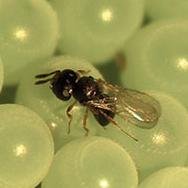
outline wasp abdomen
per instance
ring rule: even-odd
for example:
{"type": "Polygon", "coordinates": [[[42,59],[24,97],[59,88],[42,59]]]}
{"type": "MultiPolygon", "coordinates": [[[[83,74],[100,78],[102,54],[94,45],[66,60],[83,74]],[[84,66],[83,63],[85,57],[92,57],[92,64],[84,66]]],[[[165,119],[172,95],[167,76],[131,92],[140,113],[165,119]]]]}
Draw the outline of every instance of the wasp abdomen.
{"type": "Polygon", "coordinates": [[[108,125],[111,121],[110,119],[113,119],[115,115],[115,113],[111,111],[102,109],[97,109],[96,107],[96,112],[97,113],[93,112],[95,118],[101,126],[105,126],[104,127],[108,125]]]}

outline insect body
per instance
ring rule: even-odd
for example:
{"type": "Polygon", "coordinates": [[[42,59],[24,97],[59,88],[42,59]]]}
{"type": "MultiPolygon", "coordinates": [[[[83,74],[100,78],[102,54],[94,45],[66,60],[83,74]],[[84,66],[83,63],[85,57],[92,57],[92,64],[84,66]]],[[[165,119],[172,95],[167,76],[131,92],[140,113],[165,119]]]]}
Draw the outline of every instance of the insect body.
{"type": "Polygon", "coordinates": [[[78,71],[76,72],[70,69],[66,69],[62,71],[55,71],[48,74],[40,74],[35,77],[41,80],[37,80],[35,84],[43,84],[50,81],[52,91],[60,100],[67,101],[72,97],[76,100],[73,104],[69,106],[67,110],[67,114],[70,120],[69,123],[69,131],[72,118],[71,111],[77,101],[82,105],[86,107],[86,112],[84,116],[83,125],[84,129],[88,132],[88,128],[86,126],[86,122],[89,109],[93,114],[96,119],[101,126],[106,126],[111,122],[122,131],[127,134],[131,137],[136,140],[133,136],[124,131],[114,120],[115,115],[118,115],[131,123],[143,128],[152,128],[157,122],[160,115],[160,106],[158,102],[152,97],[144,93],[135,90],[125,89],[109,84],[102,80],[93,78],[92,76],[83,76],[83,71],[78,71]],[[46,78],[52,76],[51,78],[46,78]]]}

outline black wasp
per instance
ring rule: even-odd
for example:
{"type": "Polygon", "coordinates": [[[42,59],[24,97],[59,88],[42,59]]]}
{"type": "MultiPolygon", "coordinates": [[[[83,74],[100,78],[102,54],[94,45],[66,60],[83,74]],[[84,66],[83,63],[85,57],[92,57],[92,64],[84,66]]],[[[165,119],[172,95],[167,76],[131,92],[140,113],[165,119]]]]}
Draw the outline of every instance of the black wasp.
{"type": "Polygon", "coordinates": [[[100,125],[104,127],[110,123],[110,122],[117,127],[122,131],[135,140],[138,140],[126,132],[118,125],[114,119],[115,115],[117,115],[125,119],[125,120],[142,128],[152,128],[157,122],[160,115],[160,106],[158,102],[152,97],[145,93],[134,90],[129,89],[125,89],[117,86],[112,85],[100,79],[96,79],[91,76],[83,76],[88,73],[83,70],[74,71],[70,69],[66,69],[61,71],[59,70],[46,74],[42,74],[36,75],[36,78],[41,80],[36,81],[35,84],[43,84],[50,81],[52,91],[60,100],[67,101],[73,96],[76,101],[68,107],[66,111],[67,115],[69,118],[69,133],[70,131],[70,125],[72,118],[71,110],[72,110],[77,101],[82,105],[86,107],[86,111],[84,115],[83,122],[83,127],[88,135],[89,130],[86,126],[86,122],[88,115],[88,110],[90,110],[100,125]],[[51,78],[46,78],[52,76],[51,78]]]}

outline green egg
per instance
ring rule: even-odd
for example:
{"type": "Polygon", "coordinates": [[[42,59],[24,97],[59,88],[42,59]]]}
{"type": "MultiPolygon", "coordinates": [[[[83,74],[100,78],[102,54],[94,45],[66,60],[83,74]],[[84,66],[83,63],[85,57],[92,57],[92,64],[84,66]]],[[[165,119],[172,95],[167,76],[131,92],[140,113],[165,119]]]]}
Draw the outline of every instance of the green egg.
{"type": "Polygon", "coordinates": [[[56,46],[58,37],[58,25],[57,16],[55,12],[49,4],[44,0],[5,0],[7,1],[0,0],[0,52],[2,60],[4,65],[5,75],[5,84],[12,85],[18,82],[22,74],[21,69],[27,64],[36,61],[36,60],[48,57],[52,55],[56,46]]]}
{"type": "Polygon", "coordinates": [[[116,188],[136,188],[138,183],[137,172],[134,163],[129,155],[121,146],[114,142],[108,139],[99,137],[91,137],[89,138],[78,139],[69,143],[63,147],[59,150],[54,159],[53,163],[49,172],[42,184],[42,188],[53,188],[51,187],[60,188],[66,187],[69,188],[106,188],[111,187],[116,188]]]}
{"type": "Polygon", "coordinates": [[[187,88],[188,79],[187,75],[188,71],[188,41],[187,37],[188,33],[188,20],[181,20],[177,19],[179,20],[163,21],[156,22],[147,26],[138,32],[127,44],[125,48],[125,54],[127,62],[127,69],[122,72],[121,76],[124,86],[136,89],[143,90],[156,90],[165,92],[175,97],[180,101],[188,108],[188,101],[187,97],[188,93],[188,86],[187,88]]]}
{"type": "Polygon", "coordinates": [[[151,175],[140,184],[139,188],[176,188],[187,188],[188,186],[188,168],[182,167],[168,167],[170,168],[165,168],[161,170],[156,172],[151,175]]]}
{"type": "Polygon", "coordinates": [[[112,0],[97,0],[93,1],[83,0],[51,0],[50,2],[56,11],[57,11],[60,22],[60,35],[59,48],[62,53],[87,59],[88,60],[94,63],[101,63],[110,58],[119,50],[124,43],[140,26],[142,22],[144,11],[144,0],[120,0],[116,1],[112,0]]]}
{"type": "MultiPolygon", "coordinates": [[[[69,106],[74,103],[75,100],[72,98],[68,101],[63,101],[58,99],[52,92],[50,88],[50,82],[43,85],[35,85],[35,76],[39,74],[48,73],[57,70],[71,69],[75,71],[79,70],[90,71],[87,75],[91,75],[95,78],[102,78],[101,74],[88,62],[84,60],[78,58],[74,58],[67,56],[62,56],[53,58],[46,62],[42,64],[42,66],[35,67],[31,66],[27,67],[25,71],[25,75],[23,76],[17,91],[16,102],[28,106],[40,115],[44,119],[51,130],[54,138],[56,151],[64,144],[72,139],[80,137],[84,137],[86,132],[83,128],[83,121],[85,110],[85,108],[78,103],[74,107],[72,111],[73,119],[71,125],[71,129],[70,134],[67,133],[68,127],[68,116],[66,115],[66,111],[69,106]]],[[[87,125],[90,131],[88,135],[95,135],[95,130],[97,126],[99,126],[95,119],[93,117],[91,113],[89,115],[87,125]]]]}
{"type": "Polygon", "coordinates": [[[98,135],[107,137],[119,143],[128,151],[135,162],[137,167],[140,181],[142,180],[150,174],[164,167],[173,166],[184,165],[187,159],[188,151],[187,149],[188,145],[188,136],[187,138],[188,130],[188,113],[186,109],[176,100],[170,96],[155,91],[149,93],[160,103],[161,109],[161,115],[157,123],[153,128],[147,129],[143,129],[127,122],[117,117],[116,116],[116,120],[123,129],[133,136],[138,139],[138,142],[128,137],[120,131],[111,125],[109,125],[104,131],[103,129],[99,130],[98,135]]]}
{"type": "Polygon", "coordinates": [[[146,0],[146,14],[148,18],[152,21],[166,19],[167,19],[186,18],[187,20],[188,16],[188,1],[186,0],[146,0]]]}
{"type": "Polygon", "coordinates": [[[35,113],[29,109],[19,105],[11,104],[0,105],[0,135],[1,139],[0,142],[0,149],[1,153],[0,158],[0,188],[27,188],[34,187],[39,184],[42,179],[44,178],[48,171],[53,158],[54,150],[53,140],[51,134],[44,121],[35,113]]]}

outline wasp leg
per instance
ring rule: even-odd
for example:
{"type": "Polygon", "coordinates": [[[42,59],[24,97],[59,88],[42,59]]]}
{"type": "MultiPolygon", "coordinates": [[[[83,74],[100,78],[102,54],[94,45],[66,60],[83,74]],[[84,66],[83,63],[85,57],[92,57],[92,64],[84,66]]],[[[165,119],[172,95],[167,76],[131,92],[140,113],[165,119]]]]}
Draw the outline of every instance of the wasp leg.
{"type": "Polygon", "coordinates": [[[73,117],[72,113],[71,112],[74,106],[76,105],[77,101],[75,101],[69,106],[68,107],[66,111],[66,113],[69,119],[68,124],[68,128],[67,133],[70,134],[70,128],[73,117]]]}
{"type": "Polygon", "coordinates": [[[76,71],[82,75],[86,75],[92,71],[90,70],[86,70],[88,71],[84,70],[78,70],[76,71]]]}
{"type": "Polygon", "coordinates": [[[85,126],[87,126],[88,112],[88,108],[86,108],[86,110],[84,114],[83,123],[83,127],[85,131],[86,131],[85,136],[88,136],[89,132],[89,129],[85,126]]]}
{"type": "Polygon", "coordinates": [[[116,65],[117,66],[119,70],[123,70],[126,69],[126,63],[125,54],[124,56],[123,52],[118,52],[115,56],[114,58],[116,65]]]}
{"type": "Polygon", "coordinates": [[[125,134],[137,142],[138,142],[138,139],[137,139],[132,135],[128,133],[123,129],[122,130],[121,126],[119,126],[115,120],[111,117],[109,116],[101,110],[100,112],[103,116],[104,115],[105,118],[108,119],[109,123],[110,122],[117,128],[125,134]]]}
{"type": "Polygon", "coordinates": [[[100,79],[97,79],[98,84],[102,85],[105,89],[105,90],[109,91],[109,92],[113,90],[113,91],[116,90],[114,91],[118,90],[118,87],[115,85],[111,85],[113,84],[108,83],[105,81],[99,78],[100,79]]]}

